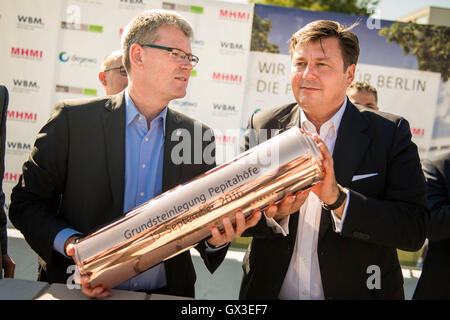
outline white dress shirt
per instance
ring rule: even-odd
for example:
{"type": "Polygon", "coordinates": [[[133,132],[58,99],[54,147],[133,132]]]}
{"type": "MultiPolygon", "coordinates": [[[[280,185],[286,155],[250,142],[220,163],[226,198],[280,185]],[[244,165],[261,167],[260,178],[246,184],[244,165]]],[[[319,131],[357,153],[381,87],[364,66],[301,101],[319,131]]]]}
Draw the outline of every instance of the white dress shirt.
{"type": "MultiPolygon", "coordinates": [[[[299,210],[299,216],[296,241],[288,270],[281,288],[278,298],[284,300],[291,300],[295,299],[306,300],[315,300],[324,299],[320,270],[317,251],[319,230],[322,208],[318,197],[311,191],[308,197],[299,210]]],[[[332,155],[340,123],[347,104],[347,97],[345,100],[341,107],[335,115],[321,126],[319,136],[325,143],[332,155]]],[[[272,219],[268,219],[268,225],[272,227],[277,231],[285,235],[289,233],[289,216],[277,223],[272,219]]],[[[317,135],[315,127],[307,118],[301,109],[302,129],[317,135]]],[[[346,214],[349,198],[347,199],[342,219],[340,219],[331,212],[336,228],[336,232],[340,232],[346,214]]],[[[350,196],[347,189],[347,197],[350,196]]]]}

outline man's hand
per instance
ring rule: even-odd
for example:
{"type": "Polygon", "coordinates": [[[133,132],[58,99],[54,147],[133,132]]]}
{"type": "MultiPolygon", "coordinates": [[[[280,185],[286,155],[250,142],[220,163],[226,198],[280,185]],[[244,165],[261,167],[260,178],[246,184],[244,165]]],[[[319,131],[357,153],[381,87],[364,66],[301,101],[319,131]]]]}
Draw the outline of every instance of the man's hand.
{"type": "MultiPolygon", "coordinates": [[[[324,169],[324,179],[320,182],[311,188],[311,189],[318,197],[321,201],[327,204],[332,204],[336,202],[338,198],[340,193],[337,182],[335,177],[334,168],[334,162],[332,157],[327,147],[323,141],[318,135],[313,135],[314,140],[315,140],[320,151],[323,157],[322,165],[324,169]]],[[[343,210],[346,200],[338,209],[332,211],[340,218],[342,218],[343,210]]]]}
{"type": "Polygon", "coordinates": [[[291,193],[287,195],[280,201],[277,204],[273,203],[265,210],[265,215],[269,218],[273,218],[278,221],[291,214],[299,211],[300,208],[306,200],[309,194],[310,188],[305,190],[301,190],[297,192],[293,196],[291,193]]]}
{"type": "Polygon", "coordinates": [[[14,276],[15,266],[15,262],[10,258],[8,254],[3,254],[1,258],[2,258],[2,267],[4,270],[4,277],[7,278],[13,278],[14,276]]]}
{"type": "MultiPolygon", "coordinates": [[[[81,275],[81,284],[82,288],[81,291],[86,295],[92,298],[96,298],[98,299],[106,297],[111,295],[112,293],[110,289],[104,287],[100,284],[92,288],[89,284],[90,280],[90,276],[88,275],[81,275]]],[[[70,237],[66,242],[66,246],[65,250],[67,255],[73,257],[75,253],[74,243],[74,239],[71,239],[74,237],[70,237]]]]}
{"type": "Polygon", "coordinates": [[[235,226],[234,228],[229,217],[223,217],[223,229],[222,233],[216,226],[212,226],[211,231],[212,237],[207,240],[210,245],[217,247],[221,246],[227,243],[232,241],[236,238],[240,237],[243,232],[247,229],[256,225],[261,217],[261,210],[255,210],[246,220],[241,210],[235,213],[235,226]]]}

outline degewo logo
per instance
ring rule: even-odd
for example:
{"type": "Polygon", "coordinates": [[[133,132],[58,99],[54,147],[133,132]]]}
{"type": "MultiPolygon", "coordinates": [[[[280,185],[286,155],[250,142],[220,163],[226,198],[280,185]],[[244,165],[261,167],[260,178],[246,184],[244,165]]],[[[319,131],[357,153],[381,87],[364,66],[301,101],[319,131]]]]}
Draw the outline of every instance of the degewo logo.
{"type": "Polygon", "coordinates": [[[37,92],[41,89],[37,81],[22,79],[13,78],[13,92],[26,93],[33,92],[37,92]]]}
{"type": "Polygon", "coordinates": [[[65,51],[63,51],[59,53],[58,58],[61,62],[65,63],[69,62],[70,64],[78,66],[95,67],[97,66],[97,59],[93,58],[85,57],[81,57],[74,54],[69,54],[65,51]]]}
{"type": "Polygon", "coordinates": [[[39,61],[43,59],[43,50],[15,47],[11,47],[11,57],[39,61]]]}
{"type": "Polygon", "coordinates": [[[69,59],[69,55],[68,57],[67,52],[63,51],[64,52],[60,52],[59,56],[59,60],[63,62],[67,62],[69,59]]]}
{"type": "Polygon", "coordinates": [[[241,85],[242,83],[242,75],[235,74],[231,74],[218,72],[213,72],[212,76],[212,80],[216,82],[219,82],[228,84],[232,84],[241,85]]]}
{"type": "Polygon", "coordinates": [[[251,13],[249,12],[243,11],[239,11],[224,9],[220,9],[219,14],[219,18],[222,19],[234,21],[239,22],[246,22],[246,23],[251,21],[251,13]]]}
{"type": "Polygon", "coordinates": [[[198,104],[197,102],[193,102],[186,100],[172,100],[170,104],[173,107],[179,111],[183,112],[192,113],[196,111],[198,106],[198,104]]]}
{"type": "Polygon", "coordinates": [[[18,14],[17,17],[17,28],[31,30],[38,29],[42,29],[45,27],[45,23],[44,23],[42,18],[40,17],[22,15],[18,14]]]}

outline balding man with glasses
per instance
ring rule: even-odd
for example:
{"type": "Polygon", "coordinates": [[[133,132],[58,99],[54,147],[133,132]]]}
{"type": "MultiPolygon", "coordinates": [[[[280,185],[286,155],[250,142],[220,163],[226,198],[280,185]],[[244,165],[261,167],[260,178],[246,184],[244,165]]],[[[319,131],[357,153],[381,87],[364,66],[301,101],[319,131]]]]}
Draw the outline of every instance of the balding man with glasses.
{"type": "Polygon", "coordinates": [[[98,75],[99,81],[103,86],[105,90],[106,95],[111,95],[116,94],[120,92],[127,87],[128,82],[127,73],[123,65],[122,60],[122,53],[119,49],[109,54],[105,57],[101,66],[101,70],[98,75]]]}
{"type": "MultiPolygon", "coordinates": [[[[179,162],[173,149],[179,143],[176,132],[186,130],[195,138],[194,132],[201,130],[200,142],[189,141],[190,148],[201,146],[202,155],[209,153],[203,151],[213,143],[214,136],[208,127],[166,106],[171,100],[184,97],[191,72],[199,60],[191,51],[192,27],[181,15],[162,10],[150,10],[140,14],[127,25],[122,37],[123,64],[128,74],[128,87],[119,94],[81,101],[64,101],[40,132],[29,160],[23,165],[23,173],[18,184],[13,190],[9,216],[12,222],[24,235],[27,241],[43,260],[40,267],[39,280],[65,283],[70,276],[67,272],[73,264],[73,242],[84,234],[119,217],[125,213],[162,193],[203,173],[215,166],[214,154],[202,158],[200,164],[192,151],[190,161],[179,162]],[[202,137],[210,137],[211,141],[203,141],[202,137]]],[[[121,284],[117,288],[122,289],[162,293],[180,296],[194,297],[195,272],[189,251],[185,251],[121,284]]],[[[241,213],[236,213],[236,225],[232,226],[230,219],[224,218],[224,231],[219,231],[215,226],[211,228],[212,237],[196,245],[208,269],[213,272],[223,260],[229,243],[247,228],[256,225],[261,213],[256,212],[246,220],[241,213]]],[[[111,289],[100,286],[93,288],[88,285],[89,276],[82,276],[82,290],[87,296],[100,298],[111,294],[111,289]]]]}

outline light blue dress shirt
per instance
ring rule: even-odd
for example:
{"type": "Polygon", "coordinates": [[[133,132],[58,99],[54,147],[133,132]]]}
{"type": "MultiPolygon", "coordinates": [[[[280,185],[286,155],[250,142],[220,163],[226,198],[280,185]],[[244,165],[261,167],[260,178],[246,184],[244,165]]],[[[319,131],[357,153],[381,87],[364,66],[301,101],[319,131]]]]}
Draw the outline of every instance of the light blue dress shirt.
{"type": "MultiPolygon", "coordinates": [[[[165,126],[167,111],[167,107],[155,118],[151,121],[149,130],[146,119],[137,109],[129,95],[128,89],[125,90],[126,118],[125,141],[125,181],[123,211],[125,213],[153,198],[162,193],[162,185],[164,146],[165,126]]],[[[166,277],[164,264],[162,263],[126,281],[114,289],[133,290],[147,290],[160,288],[166,285],[166,277]]],[[[75,230],[68,228],[59,232],[54,241],[54,249],[64,255],[64,244],[69,237],[75,234],[80,234],[75,230]]]]}

